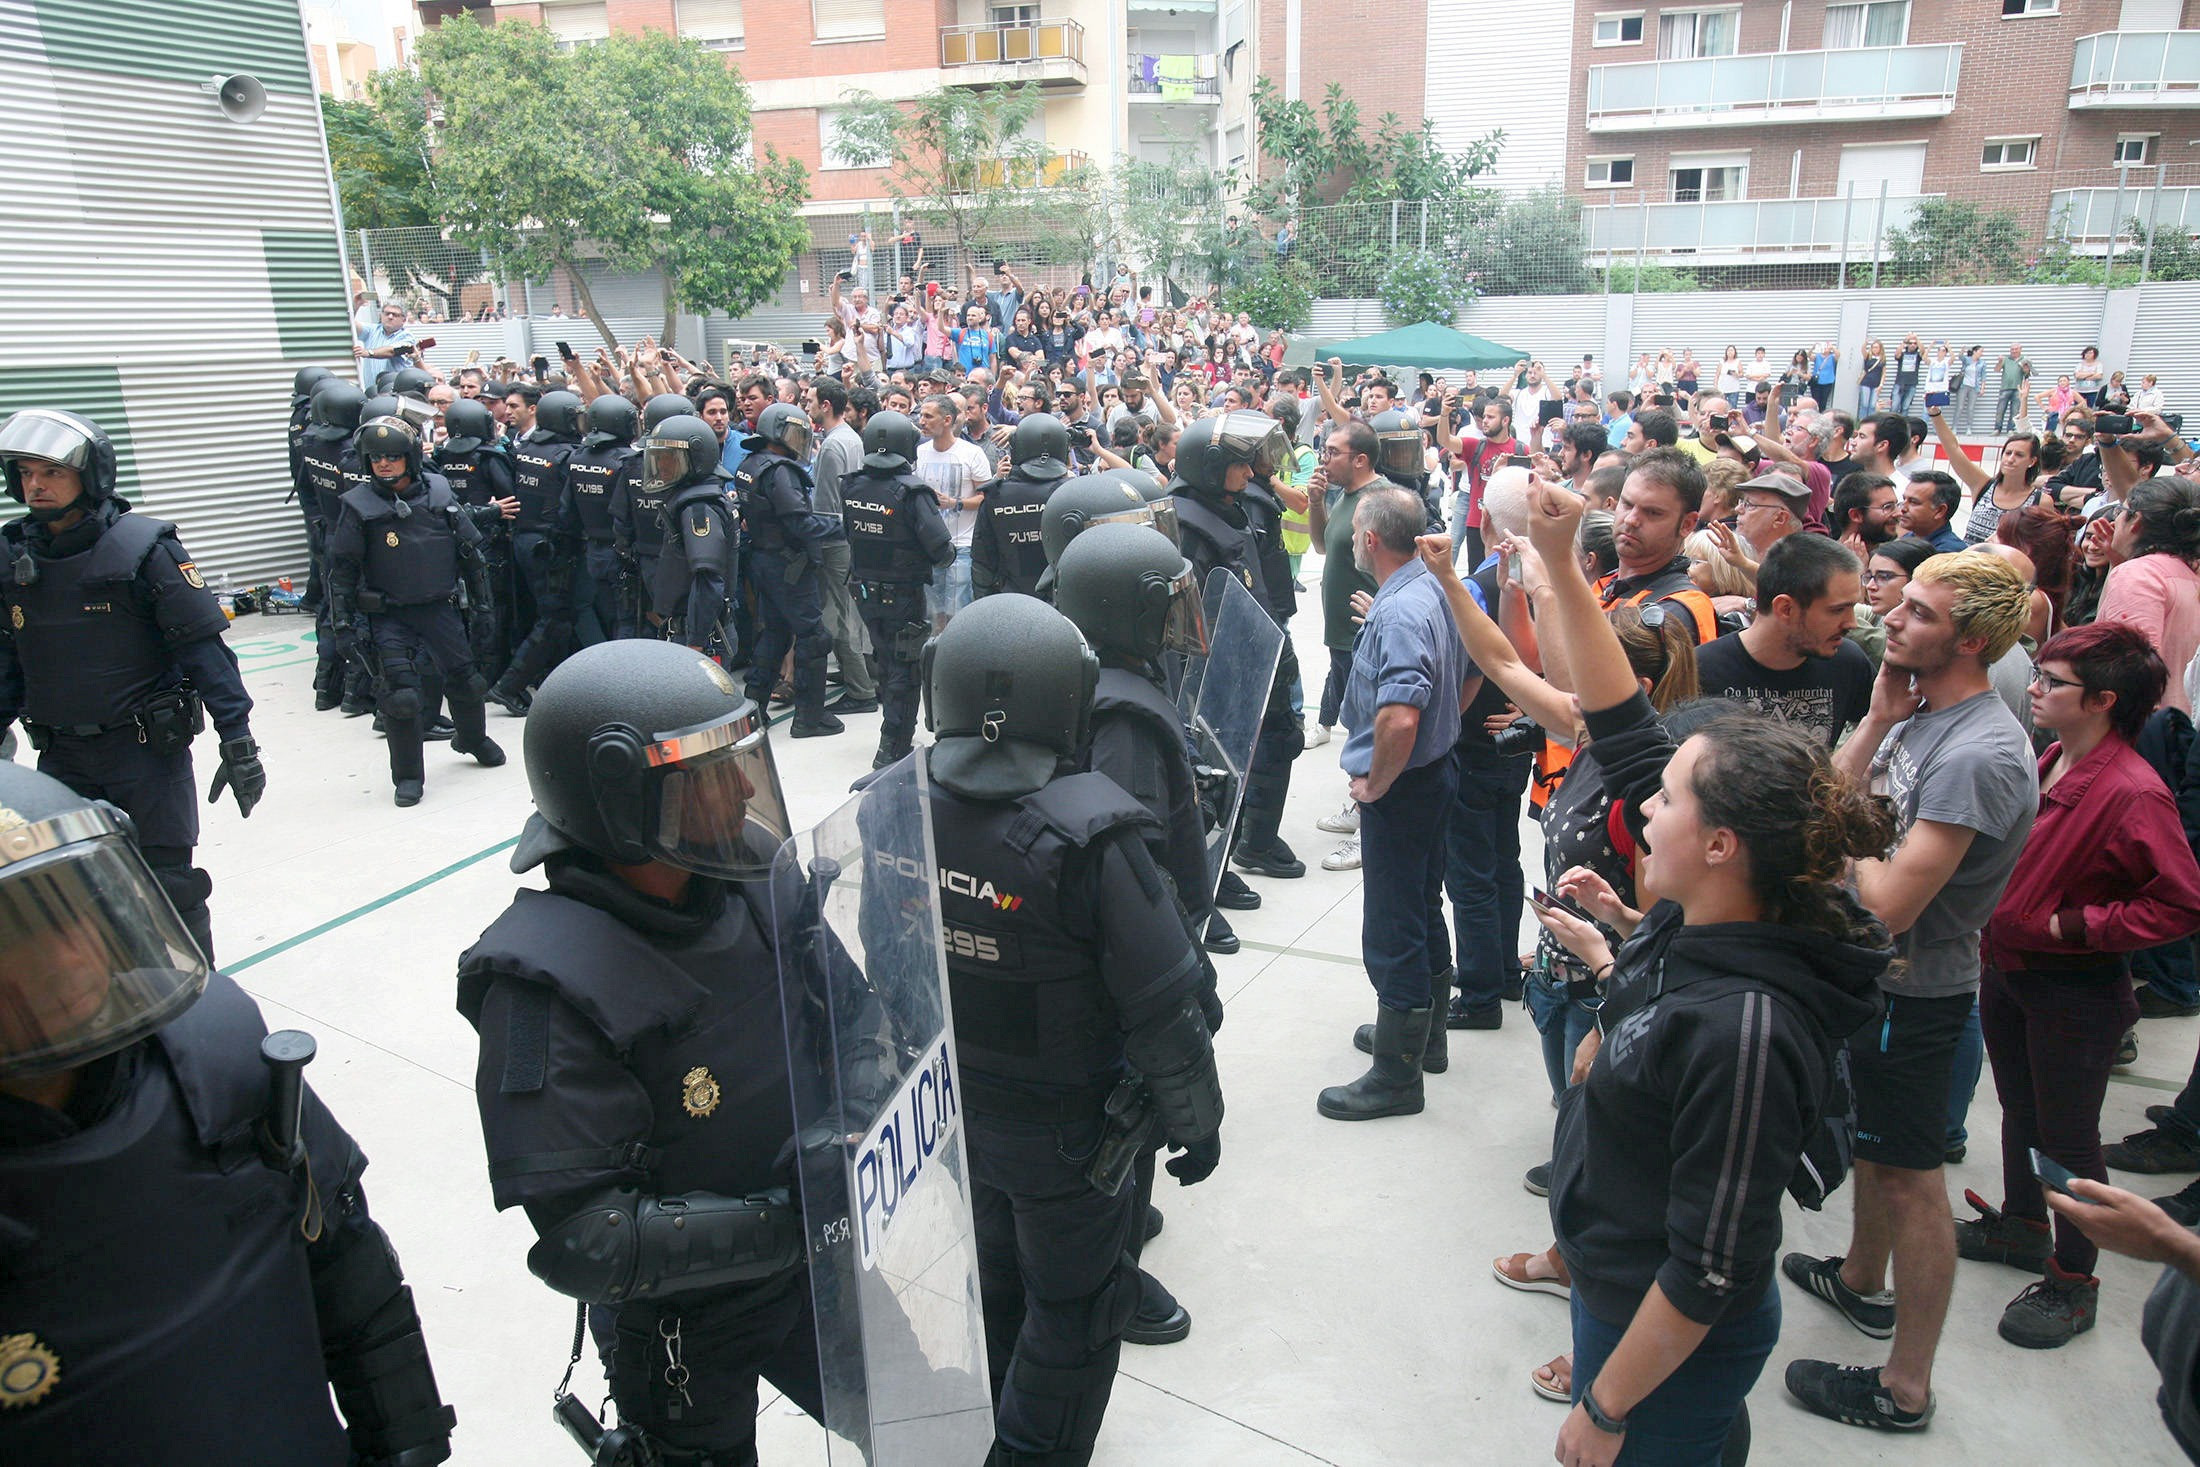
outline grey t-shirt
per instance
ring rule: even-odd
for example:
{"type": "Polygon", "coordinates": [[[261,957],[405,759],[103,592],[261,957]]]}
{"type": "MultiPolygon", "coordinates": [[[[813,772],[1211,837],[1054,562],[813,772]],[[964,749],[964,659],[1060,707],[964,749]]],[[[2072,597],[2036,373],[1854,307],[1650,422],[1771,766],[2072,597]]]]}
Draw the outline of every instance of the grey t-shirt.
{"type": "Polygon", "coordinates": [[[2037,768],[2027,737],[2000,697],[1989,689],[1944,710],[1925,709],[1890,731],[1873,761],[1874,787],[1892,799],[1904,837],[1918,819],[1963,826],[1977,833],[1953,874],[1897,943],[1898,959],[1880,979],[1887,991],[1922,998],[1975,992],[1980,975],[1979,940],[2028,837],[2038,802],[2037,768]]]}

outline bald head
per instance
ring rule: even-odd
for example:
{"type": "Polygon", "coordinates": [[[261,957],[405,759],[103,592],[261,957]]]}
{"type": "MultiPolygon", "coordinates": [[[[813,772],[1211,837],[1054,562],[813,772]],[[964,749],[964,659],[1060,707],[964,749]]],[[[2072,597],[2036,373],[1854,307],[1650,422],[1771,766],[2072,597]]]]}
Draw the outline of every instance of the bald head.
{"type": "Polygon", "coordinates": [[[1973,551],[1995,555],[2013,568],[2028,588],[2036,586],[2036,568],[2034,562],[2026,553],[2014,546],[1996,541],[1990,541],[1972,547],[1973,551]]]}
{"type": "Polygon", "coordinates": [[[1482,509],[1485,525],[1493,528],[1497,535],[1523,537],[1527,534],[1529,495],[1531,476],[1529,469],[1508,464],[1492,473],[1485,484],[1482,500],[1482,509]]]}

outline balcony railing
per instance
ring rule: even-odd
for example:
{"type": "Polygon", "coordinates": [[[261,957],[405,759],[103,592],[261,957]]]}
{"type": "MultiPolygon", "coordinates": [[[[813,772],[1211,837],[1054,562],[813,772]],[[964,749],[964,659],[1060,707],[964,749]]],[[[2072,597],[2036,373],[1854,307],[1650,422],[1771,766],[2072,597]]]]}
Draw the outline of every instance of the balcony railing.
{"type": "Polygon", "coordinates": [[[1939,195],[1888,196],[1882,225],[1877,191],[1868,196],[1677,203],[1612,203],[1583,209],[1584,230],[1590,254],[1620,262],[1638,255],[1655,260],[1683,259],[1706,264],[1741,263],[1768,258],[1829,261],[1870,257],[1878,228],[1890,231],[1908,223],[1922,200],[1939,195]]]}
{"type": "MultiPolygon", "coordinates": [[[[941,31],[942,68],[984,68],[987,74],[978,80],[1085,81],[1084,27],[1073,20],[1053,20],[1014,25],[971,25],[947,27],[941,31]]],[[[955,75],[951,80],[963,83],[973,78],[955,75]]]]}
{"type": "Polygon", "coordinates": [[[2200,107],[2200,31],[2136,32],[2100,32],[2079,38],[2075,44],[2069,88],[2070,109],[2116,107],[2200,107]]]}
{"type": "Polygon", "coordinates": [[[1088,167],[1090,157],[1082,151],[1068,150],[1049,154],[1043,159],[1026,157],[988,160],[977,165],[977,184],[986,187],[1006,186],[1029,188],[1050,187],[1061,183],[1088,167]]]}
{"type": "Polygon", "coordinates": [[[1217,57],[1207,54],[1188,55],[1181,58],[1189,63],[1194,74],[1188,77],[1174,78],[1162,74],[1162,63],[1169,58],[1156,54],[1133,54],[1128,57],[1128,92],[1134,98],[1158,99],[1165,102],[1219,99],[1220,84],[1216,69],[1217,57]]]}
{"type": "Polygon", "coordinates": [[[2173,230],[2189,235],[2200,232],[2200,187],[2167,187],[2160,190],[2157,201],[2150,168],[2143,188],[2137,178],[2131,188],[2093,187],[2052,191],[2050,195],[2050,233],[2073,244],[2104,246],[2134,219],[2140,220],[2142,233],[2150,221],[2158,237],[2173,230]]]}
{"type": "Polygon", "coordinates": [[[1845,118],[1902,118],[1943,116],[1953,111],[1963,46],[1951,44],[1762,53],[1590,67],[1587,94],[1587,127],[1592,131],[1793,123],[1845,118]]]}

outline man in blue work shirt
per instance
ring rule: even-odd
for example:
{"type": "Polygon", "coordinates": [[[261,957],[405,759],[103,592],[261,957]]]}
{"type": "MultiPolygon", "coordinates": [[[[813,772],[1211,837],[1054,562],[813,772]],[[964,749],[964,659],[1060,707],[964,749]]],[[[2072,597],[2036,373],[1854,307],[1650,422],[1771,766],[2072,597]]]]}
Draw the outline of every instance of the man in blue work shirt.
{"type": "Polygon", "coordinates": [[[1355,561],[1377,581],[1377,590],[1354,648],[1342,719],[1350,731],[1340,758],[1361,813],[1363,959],[1378,998],[1377,1020],[1364,1031],[1374,1063],[1359,1080],[1322,1091],[1317,1108],[1333,1120],[1363,1120],[1423,1110],[1423,1064],[1446,1067],[1444,1018],[1453,974],[1442,906],[1446,827],[1457,784],[1454,752],[1464,697],[1480,677],[1464,650],[1442,590],[1416,555],[1416,537],[1427,528],[1426,508],[1412,492],[1385,484],[1364,491],[1352,514],[1355,561]]]}

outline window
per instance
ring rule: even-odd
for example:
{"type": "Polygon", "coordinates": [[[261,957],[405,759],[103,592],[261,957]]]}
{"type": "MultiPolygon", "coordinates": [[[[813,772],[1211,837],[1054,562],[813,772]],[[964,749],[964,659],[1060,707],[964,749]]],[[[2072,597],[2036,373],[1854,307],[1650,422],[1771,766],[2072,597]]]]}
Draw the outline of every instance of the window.
{"type": "Polygon", "coordinates": [[[1628,14],[1599,14],[1594,18],[1593,44],[1597,46],[1613,46],[1639,43],[1643,38],[1643,14],[1637,12],[1628,14]]]}
{"type": "Polygon", "coordinates": [[[2152,162],[2152,142],[2156,134],[2124,134],[2118,136],[2114,145],[2113,162],[2119,166],[2140,166],[2152,162]]]}
{"type": "Polygon", "coordinates": [[[821,170],[841,170],[871,166],[866,163],[853,161],[843,152],[844,144],[840,126],[845,111],[835,108],[817,108],[817,114],[819,133],[819,157],[821,170]]]}
{"type": "Polygon", "coordinates": [[[589,0],[589,3],[544,4],[541,9],[543,25],[553,33],[559,50],[570,51],[579,45],[596,43],[607,39],[610,33],[606,4],[601,0],[589,0]]]}
{"type": "Polygon", "coordinates": [[[1712,10],[1660,12],[1658,33],[1658,58],[1666,60],[1732,55],[1736,53],[1739,9],[1712,10]]]}
{"type": "Polygon", "coordinates": [[[989,9],[988,22],[998,28],[1019,28],[1039,24],[1041,5],[1034,3],[995,3],[989,9]]]}
{"type": "Polygon", "coordinates": [[[1848,49],[1862,47],[1898,46],[1905,43],[1909,13],[1909,0],[1868,0],[1864,3],[1833,4],[1827,8],[1823,36],[1823,46],[1827,49],[1848,49]]]}
{"type": "Polygon", "coordinates": [[[717,50],[740,50],[744,44],[743,0],[678,0],[676,15],[678,34],[698,41],[707,48],[717,50]]]}
{"type": "Polygon", "coordinates": [[[1982,171],[2033,169],[2036,165],[2037,137],[1987,139],[1984,144],[1981,163],[1982,171]]]}
{"type": "Polygon", "coordinates": [[[821,42],[883,39],[885,35],[884,0],[811,0],[815,40],[821,42]]]}
{"type": "Polygon", "coordinates": [[[2043,15],[2053,15],[2059,12],[2059,0],[2002,0],[2002,14],[2004,18],[2013,18],[2043,15]]]}
{"type": "Polygon", "coordinates": [[[1634,160],[1632,156],[1618,157],[1589,158],[1584,185],[1591,188],[1620,187],[1631,185],[1634,180],[1634,160]]]}
{"type": "Polygon", "coordinates": [[[1678,203],[1717,202],[1742,199],[1746,194],[1747,154],[1721,154],[1675,155],[1669,165],[1671,200],[1678,203]]]}

